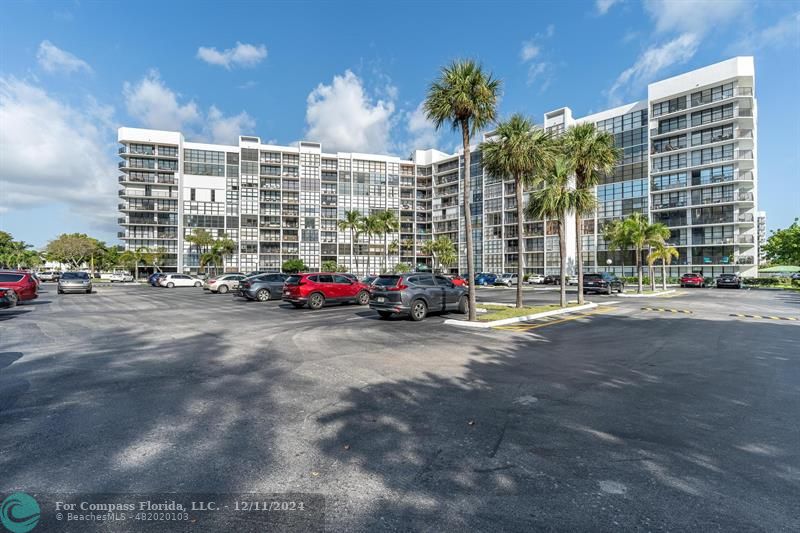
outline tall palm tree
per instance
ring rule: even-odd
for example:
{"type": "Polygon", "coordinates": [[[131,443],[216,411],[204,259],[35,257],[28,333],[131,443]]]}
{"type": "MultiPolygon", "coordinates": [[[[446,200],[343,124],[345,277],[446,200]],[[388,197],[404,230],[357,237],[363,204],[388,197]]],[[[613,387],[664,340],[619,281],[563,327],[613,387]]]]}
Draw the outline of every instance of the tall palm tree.
{"type": "Polygon", "coordinates": [[[356,237],[360,227],[361,213],[356,210],[349,210],[344,212],[344,219],[338,221],[338,228],[343,231],[350,231],[350,237],[351,248],[350,259],[350,269],[353,269],[355,264],[355,270],[358,271],[357,257],[354,252],[356,244],[356,237]],[[354,257],[356,258],[354,264],[354,257]]]}
{"type": "MultiPolygon", "coordinates": [[[[565,151],[573,161],[575,172],[575,189],[593,190],[598,183],[602,174],[610,173],[616,165],[621,157],[621,151],[614,146],[614,138],[611,133],[598,131],[592,122],[578,125],[571,126],[565,133],[562,139],[565,151]]],[[[582,216],[589,213],[583,212],[576,212],[575,222],[576,226],[576,254],[578,285],[578,302],[583,304],[583,269],[582,246],[582,216]]]]}
{"type": "Polygon", "coordinates": [[[521,114],[515,114],[508,120],[498,124],[491,139],[481,144],[482,161],[485,171],[496,176],[514,178],[517,208],[518,272],[518,281],[516,291],[516,308],[523,307],[521,281],[524,277],[524,238],[523,187],[535,185],[549,159],[553,156],[553,145],[550,135],[541,129],[535,129],[533,121],[521,114]]]}
{"type": "Polygon", "coordinates": [[[566,293],[566,247],[565,230],[567,216],[577,210],[585,210],[597,201],[589,189],[575,189],[570,183],[573,170],[573,162],[561,154],[553,160],[544,176],[545,187],[535,190],[530,193],[529,201],[525,209],[525,213],[532,218],[556,221],[559,238],[560,264],[560,305],[565,308],[567,304],[566,293]]]}
{"type": "Polygon", "coordinates": [[[210,233],[204,229],[195,229],[193,233],[185,237],[184,240],[194,246],[199,256],[210,251],[211,246],[214,242],[214,239],[210,233]]]}
{"type": "Polygon", "coordinates": [[[372,249],[371,245],[372,237],[380,234],[381,230],[381,225],[379,220],[377,214],[373,214],[361,217],[359,226],[359,234],[367,236],[367,275],[371,274],[371,263],[372,249]]]}
{"type": "Polygon", "coordinates": [[[135,249],[123,252],[119,257],[120,261],[127,266],[133,266],[135,279],[139,279],[139,268],[141,263],[146,260],[149,251],[147,247],[140,247],[135,249]]]}
{"type": "Polygon", "coordinates": [[[383,234],[384,240],[384,270],[388,270],[388,256],[389,252],[388,245],[388,235],[391,233],[396,233],[399,229],[400,225],[395,211],[387,209],[376,214],[376,224],[381,234],[383,234]]]}
{"type": "Polygon", "coordinates": [[[666,267],[671,264],[672,258],[678,258],[680,254],[676,248],[665,243],[667,242],[663,242],[659,243],[656,243],[647,258],[648,263],[652,266],[655,261],[659,260],[661,261],[662,275],[662,290],[666,291],[667,280],[666,267]]]}
{"type": "Polygon", "coordinates": [[[496,109],[501,83],[490,74],[485,73],[480,65],[473,60],[457,60],[442,68],[438,79],[430,85],[424,105],[427,118],[433,122],[437,131],[448,123],[453,131],[460,131],[464,158],[464,170],[462,187],[469,289],[468,320],[476,321],[474,277],[474,255],[470,201],[470,141],[476,133],[494,121],[496,117],[496,109]]]}
{"type": "Polygon", "coordinates": [[[626,251],[631,247],[630,236],[625,232],[626,228],[621,219],[615,219],[606,224],[603,230],[603,237],[607,247],[608,252],[612,253],[617,250],[621,250],[621,266],[622,270],[621,277],[625,276],[624,270],[625,256],[626,251]]]}
{"type": "Polygon", "coordinates": [[[453,242],[447,236],[441,236],[436,239],[425,241],[421,248],[422,253],[429,255],[433,258],[434,266],[435,270],[437,266],[441,270],[441,266],[449,266],[456,262],[453,257],[457,259],[456,248],[453,242]]]}
{"type": "Polygon", "coordinates": [[[665,242],[670,237],[670,231],[664,224],[660,223],[651,224],[647,216],[637,211],[624,220],[625,232],[630,236],[630,241],[636,252],[636,263],[638,279],[638,285],[637,292],[642,293],[643,277],[642,252],[646,247],[665,242]]]}

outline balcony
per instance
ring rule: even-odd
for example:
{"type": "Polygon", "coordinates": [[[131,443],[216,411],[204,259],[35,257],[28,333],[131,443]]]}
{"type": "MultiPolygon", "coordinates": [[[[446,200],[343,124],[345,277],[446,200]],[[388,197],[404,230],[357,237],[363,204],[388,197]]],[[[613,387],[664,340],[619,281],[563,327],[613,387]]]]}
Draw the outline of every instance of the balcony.
{"type": "Polygon", "coordinates": [[[737,258],[736,258],[735,262],[736,264],[740,264],[749,265],[754,264],[754,257],[752,256],[741,256],[737,258]]]}
{"type": "Polygon", "coordinates": [[[706,198],[701,198],[696,201],[693,201],[693,205],[704,205],[724,203],[733,202],[734,198],[731,194],[730,196],[726,196],[706,198]]]}
{"type": "Polygon", "coordinates": [[[737,219],[738,222],[751,223],[753,222],[754,218],[752,214],[746,213],[738,216],[737,219]]]}
{"type": "Polygon", "coordinates": [[[669,209],[686,207],[687,203],[684,199],[683,201],[672,202],[653,204],[653,210],[664,209],[669,209]]]}
{"type": "Polygon", "coordinates": [[[754,242],[754,236],[749,234],[742,234],[744,235],[739,235],[736,240],[737,243],[746,244],[753,244],[754,242]]]}
{"type": "Polygon", "coordinates": [[[753,193],[748,193],[740,192],[737,197],[737,200],[743,202],[752,202],[754,201],[754,197],[753,193]]]}

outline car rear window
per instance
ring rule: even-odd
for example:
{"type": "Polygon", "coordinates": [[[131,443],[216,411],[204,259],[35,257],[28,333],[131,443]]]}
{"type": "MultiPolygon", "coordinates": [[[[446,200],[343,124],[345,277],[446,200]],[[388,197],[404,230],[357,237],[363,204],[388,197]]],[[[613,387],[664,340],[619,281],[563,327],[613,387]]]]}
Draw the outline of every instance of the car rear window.
{"type": "Polygon", "coordinates": [[[69,272],[62,274],[61,279],[88,279],[88,274],[80,272],[69,272]]]}
{"type": "Polygon", "coordinates": [[[392,287],[397,285],[400,276],[380,276],[374,280],[373,285],[380,287],[392,287]]]}
{"type": "Polygon", "coordinates": [[[0,282],[18,282],[22,280],[23,279],[23,275],[19,274],[0,274],[0,282]]]}
{"type": "Polygon", "coordinates": [[[301,277],[297,275],[291,275],[286,279],[285,283],[291,285],[295,285],[300,281],[301,277]]]}
{"type": "Polygon", "coordinates": [[[584,280],[599,280],[603,278],[603,276],[599,274],[585,274],[584,276],[584,280]]]}

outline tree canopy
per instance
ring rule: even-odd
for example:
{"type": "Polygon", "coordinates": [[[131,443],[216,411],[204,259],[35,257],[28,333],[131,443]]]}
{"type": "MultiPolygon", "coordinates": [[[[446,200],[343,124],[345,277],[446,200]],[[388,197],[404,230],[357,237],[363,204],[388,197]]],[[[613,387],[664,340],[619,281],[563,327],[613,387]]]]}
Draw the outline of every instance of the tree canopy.
{"type": "Polygon", "coordinates": [[[784,229],[774,230],[763,247],[763,249],[770,264],[775,265],[785,265],[800,266],[800,226],[797,217],[789,227],[784,229]]]}

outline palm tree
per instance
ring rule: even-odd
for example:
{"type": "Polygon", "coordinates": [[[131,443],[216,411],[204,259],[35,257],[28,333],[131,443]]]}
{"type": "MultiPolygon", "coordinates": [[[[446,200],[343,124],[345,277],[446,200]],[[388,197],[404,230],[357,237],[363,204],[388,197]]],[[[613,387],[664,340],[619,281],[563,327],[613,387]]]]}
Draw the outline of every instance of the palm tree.
{"type": "Polygon", "coordinates": [[[214,239],[210,233],[204,229],[195,229],[193,233],[185,237],[185,241],[193,245],[200,256],[210,251],[211,246],[214,242],[214,239]]]}
{"type": "Polygon", "coordinates": [[[350,233],[351,250],[350,257],[350,269],[353,269],[355,264],[355,270],[358,271],[357,257],[354,253],[357,234],[360,228],[361,214],[356,210],[345,211],[343,220],[338,221],[338,228],[343,231],[349,231],[350,233]],[[354,262],[354,257],[356,258],[354,262]]]}
{"type": "Polygon", "coordinates": [[[381,230],[381,225],[377,214],[373,214],[366,216],[361,216],[359,224],[359,234],[367,236],[367,275],[371,274],[371,260],[372,250],[371,243],[372,237],[380,234],[381,230]]]}
{"type": "Polygon", "coordinates": [[[509,120],[498,124],[491,139],[481,144],[481,152],[485,171],[496,176],[514,178],[517,208],[518,272],[518,281],[516,291],[516,308],[523,308],[522,295],[522,280],[524,276],[524,218],[522,210],[524,186],[533,186],[537,181],[548,160],[552,157],[553,145],[549,134],[543,130],[534,128],[534,123],[522,114],[515,114],[509,120]]]}
{"type": "Polygon", "coordinates": [[[630,248],[631,244],[629,236],[625,231],[626,229],[621,219],[615,219],[606,224],[603,230],[603,237],[607,247],[608,252],[612,253],[617,250],[621,250],[621,264],[622,272],[621,277],[625,276],[624,270],[625,252],[630,248]]]}
{"type": "Polygon", "coordinates": [[[570,183],[570,178],[573,172],[573,162],[562,155],[556,157],[549,166],[548,170],[544,176],[545,186],[530,193],[529,202],[525,209],[527,215],[536,220],[542,219],[556,221],[559,238],[560,264],[560,306],[565,308],[567,304],[566,295],[566,245],[565,230],[567,216],[577,210],[584,210],[596,202],[595,198],[590,190],[573,188],[570,183]]]}
{"type": "Polygon", "coordinates": [[[464,170],[462,187],[469,289],[468,320],[476,321],[474,277],[474,255],[470,201],[470,139],[480,130],[495,120],[497,103],[501,82],[483,71],[482,67],[473,60],[458,60],[441,69],[439,78],[430,85],[424,105],[427,118],[432,121],[437,131],[446,124],[450,125],[453,131],[460,131],[464,158],[464,170]]]}
{"type": "Polygon", "coordinates": [[[454,244],[447,236],[441,236],[434,240],[428,240],[422,245],[421,250],[424,254],[432,256],[435,269],[438,265],[440,271],[442,266],[447,266],[451,265],[457,261],[456,249],[454,244]]]}
{"type": "MultiPolygon", "coordinates": [[[[562,139],[565,151],[572,160],[575,171],[575,189],[593,190],[598,183],[602,174],[610,173],[621,157],[621,151],[614,146],[614,138],[611,133],[598,131],[593,123],[586,123],[570,127],[565,133],[562,139]]],[[[578,285],[578,304],[583,303],[583,270],[582,247],[582,216],[589,213],[577,211],[575,219],[576,229],[576,254],[578,285]]]]}
{"type": "Polygon", "coordinates": [[[205,268],[210,265],[214,265],[214,275],[219,267],[224,267],[225,258],[236,250],[236,243],[230,239],[223,233],[220,238],[213,241],[208,250],[201,255],[199,265],[205,268]]]}
{"type": "Polygon", "coordinates": [[[638,285],[637,292],[642,293],[643,278],[642,253],[645,247],[656,245],[665,241],[670,237],[670,230],[663,224],[659,223],[651,224],[646,215],[636,212],[624,220],[625,231],[629,236],[631,244],[635,249],[636,253],[636,263],[638,279],[638,285]]]}
{"type": "Polygon", "coordinates": [[[145,261],[149,252],[147,247],[140,247],[133,250],[127,250],[120,255],[119,259],[121,263],[129,267],[133,266],[134,270],[135,279],[139,279],[139,267],[142,262],[145,261]]]}
{"type": "Polygon", "coordinates": [[[670,265],[673,258],[678,258],[680,254],[676,248],[665,243],[664,242],[654,244],[653,249],[648,256],[647,260],[651,267],[656,260],[660,260],[662,269],[662,290],[666,291],[666,283],[667,278],[666,273],[666,266],[670,265]]]}
{"type": "Polygon", "coordinates": [[[376,214],[376,225],[380,234],[383,234],[384,240],[384,270],[388,270],[388,256],[389,252],[388,245],[388,237],[389,233],[396,233],[399,229],[399,221],[395,211],[387,209],[376,214]]]}

